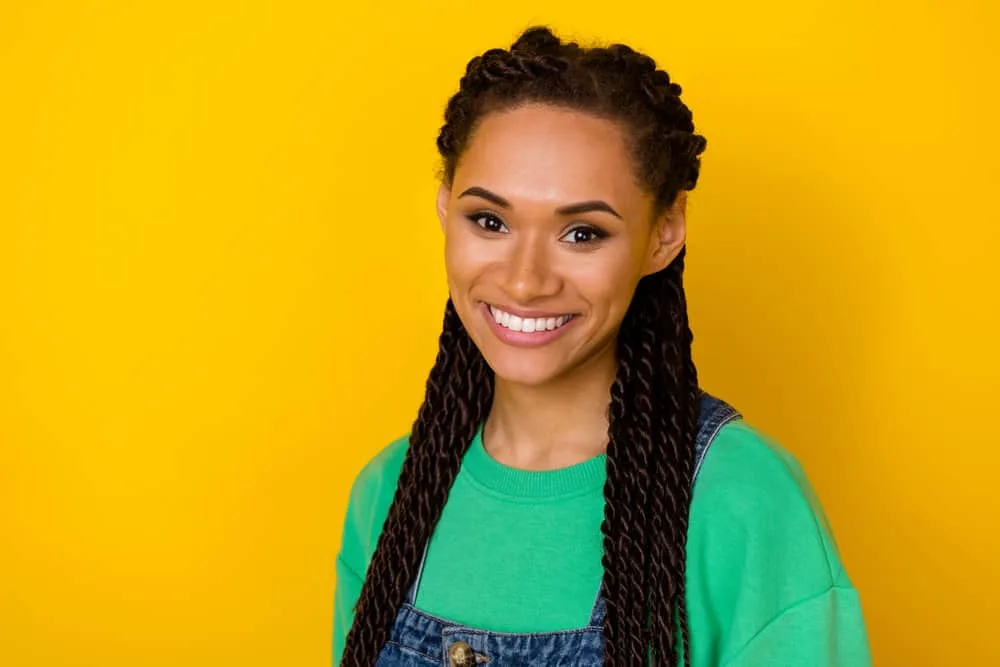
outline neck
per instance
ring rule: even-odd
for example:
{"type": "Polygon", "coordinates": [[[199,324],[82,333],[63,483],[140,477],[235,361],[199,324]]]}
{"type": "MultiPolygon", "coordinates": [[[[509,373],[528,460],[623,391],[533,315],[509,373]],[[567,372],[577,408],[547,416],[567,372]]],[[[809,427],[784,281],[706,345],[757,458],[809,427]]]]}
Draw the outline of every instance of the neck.
{"type": "Polygon", "coordinates": [[[606,352],[598,355],[573,371],[541,385],[526,386],[496,377],[493,403],[483,430],[483,445],[493,458],[504,465],[526,470],[549,470],[571,466],[603,453],[606,449],[608,425],[607,410],[617,367],[613,340],[606,352]]]}

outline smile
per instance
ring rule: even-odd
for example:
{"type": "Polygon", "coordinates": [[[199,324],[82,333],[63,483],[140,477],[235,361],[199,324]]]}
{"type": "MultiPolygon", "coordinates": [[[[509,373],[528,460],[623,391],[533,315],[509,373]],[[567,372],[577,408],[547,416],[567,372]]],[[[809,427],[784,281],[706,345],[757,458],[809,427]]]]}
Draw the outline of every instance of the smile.
{"type": "Polygon", "coordinates": [[[506,312],[492,305],[488,305],[489,311],[497,325],[514,332],[529,333],[539,333],[557,330],[573,319],[573,315],[569,314],[540,317],[523,317],[506,312]]]}

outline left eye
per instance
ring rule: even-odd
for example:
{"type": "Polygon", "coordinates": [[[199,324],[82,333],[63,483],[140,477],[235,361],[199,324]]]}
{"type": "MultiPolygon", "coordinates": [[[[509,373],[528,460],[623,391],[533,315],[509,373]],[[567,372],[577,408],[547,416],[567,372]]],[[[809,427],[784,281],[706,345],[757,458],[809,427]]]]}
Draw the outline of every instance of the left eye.
{"type": "Polygon", "coordinates": [[[598,230],[590,227],[576,227],[568,232],[562,239],[570,243],[591,243],[605,236],[598,230]]]}

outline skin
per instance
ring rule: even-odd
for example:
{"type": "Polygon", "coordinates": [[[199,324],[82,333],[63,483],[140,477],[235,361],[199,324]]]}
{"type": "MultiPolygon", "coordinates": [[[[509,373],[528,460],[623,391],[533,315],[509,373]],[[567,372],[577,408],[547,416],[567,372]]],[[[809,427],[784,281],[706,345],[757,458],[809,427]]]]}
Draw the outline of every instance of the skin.
{"type": "Polygon", "coordinates": [[[686,193],[682,191],[669,209],[656,213],[653,196],[637,180],[621,129],[614,122],[580,112],[541,105],[527,105],[483,117],[460,158],[451,184],[441,184],[436,207],[445,235],[445,261],[451,297],[464,325],[496,375],[494,402],[484,428],[484,446],[500,463],[527,470],[546,470],[572,465],[603,452],[607,444],[607,407],[616,370],[615,339],[640,277],[664,269],[678,255],[685,241],[686,193]],[[499,337],[485,304],[546,314],[574,314],[574,318],[556,338],[536,348],[513,345],[499,337]],[[557,211],[572,204],[600,201],[615,211],[595,210],[565,214],[557,211]]]}

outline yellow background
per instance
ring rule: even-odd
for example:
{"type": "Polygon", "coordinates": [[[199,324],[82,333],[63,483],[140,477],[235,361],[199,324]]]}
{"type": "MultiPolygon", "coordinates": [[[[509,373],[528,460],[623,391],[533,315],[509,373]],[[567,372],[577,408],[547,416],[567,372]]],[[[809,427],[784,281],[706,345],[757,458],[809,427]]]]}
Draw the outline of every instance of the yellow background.
{"type": "Polygon", "coordinates": [[[801,458],[828,511],[850,573],[861,592],[877,665],[981,665],[1000,655],[997,491],[998,279],[998,9],[994,0],[683,2],[339,3],[335,2],[70,2],[6,0],[0,8],[0,664],[17,666],[328,665],[334,562],[349,483],[362,463],[411,424],[434,353],[444,297],[440,230],[434,216],[435,138],[443,106],[472,54],[510,41],[528,23],[549,22],[564,35],[622,40],[650,53],[680,82],[708,146],[702,180],[690,204],[689,295],[702,385],[733,403],[801,458]]]}

